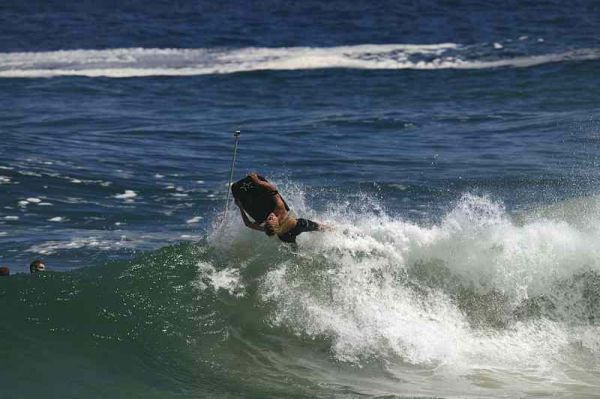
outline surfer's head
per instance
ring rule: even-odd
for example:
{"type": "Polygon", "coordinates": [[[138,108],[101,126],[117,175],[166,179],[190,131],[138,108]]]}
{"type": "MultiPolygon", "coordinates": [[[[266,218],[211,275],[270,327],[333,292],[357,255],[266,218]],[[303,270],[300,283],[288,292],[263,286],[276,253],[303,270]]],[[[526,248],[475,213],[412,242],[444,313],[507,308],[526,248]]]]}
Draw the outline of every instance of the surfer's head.
{"type": "Polygon", "coordinates": [[[10,274],[10,269],[8,267],[4,266],[0,267],[0,276],[9,276],[10,274]]]}
{"type": "Polygon", "coordinates": [[[34,260],[30,265],[30,271],[31,273],[35,273],[40,272],[45,270],[45,266],[43,262],[41,260],[37,259],[38,260],[34,260]]]}
{"type": "Polygon", "coordinates": [[[265,227],[264,225],[265,233],[269,236],[273,236],[277,231],[279,227],[279,222],[278,218],[275,214],[271,212],[267,217],[265,221],[265,227]]]}

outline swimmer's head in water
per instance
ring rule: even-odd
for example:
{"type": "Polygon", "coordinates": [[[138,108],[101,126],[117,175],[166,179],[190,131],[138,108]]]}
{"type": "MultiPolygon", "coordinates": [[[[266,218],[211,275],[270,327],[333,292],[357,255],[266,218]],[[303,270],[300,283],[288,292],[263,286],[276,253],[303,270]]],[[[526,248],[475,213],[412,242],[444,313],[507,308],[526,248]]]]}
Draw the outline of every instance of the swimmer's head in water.
{"type": "Polygon", "coordinates": [[[39,260],[34,260],[30,265],[30,272],[33,273],[40,272],[45,270],[45,266],[43,262],[42,261],[38,259],[39,260]]]}
{"type": "Polygon", "coordinates": [[[273,236],[277,231],[279,227],[279,222],[278,218],[275,214],[271,212],[267,217],[265,221],[265,233],[269,236],[273,236]]]}

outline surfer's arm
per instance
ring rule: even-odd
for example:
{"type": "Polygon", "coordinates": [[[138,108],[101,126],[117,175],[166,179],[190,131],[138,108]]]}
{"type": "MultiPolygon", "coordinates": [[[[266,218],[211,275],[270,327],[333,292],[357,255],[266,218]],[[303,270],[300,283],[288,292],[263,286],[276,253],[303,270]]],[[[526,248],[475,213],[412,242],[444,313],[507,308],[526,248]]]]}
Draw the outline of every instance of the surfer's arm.
{"type": "Polygon", "coordinates": [[[251,173],[247,176],[252,180],[252,182],[261,187],[269,191],[273,192],[277,192],[277,187],[273,184],[267,181],[266,181],[259,179],[257,174],[255,173],[251,173]]]}
{"type": "Polygon", "coordinates": [[[252,229],[260,231],[264,231],[264,228],[259,224],[251,221],[245,212],[243,208],[240,203],[236,200],[236,204],[239,207],[242,219],[245,225],[246,226],[252,229]]]}

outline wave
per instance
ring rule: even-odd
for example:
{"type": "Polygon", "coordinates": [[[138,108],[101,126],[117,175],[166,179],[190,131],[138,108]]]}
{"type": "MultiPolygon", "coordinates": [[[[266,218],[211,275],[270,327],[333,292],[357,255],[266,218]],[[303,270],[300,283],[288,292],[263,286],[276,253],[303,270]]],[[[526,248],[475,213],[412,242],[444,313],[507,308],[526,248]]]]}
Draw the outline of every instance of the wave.
{"type": "Polygon", "coordinates": [[[420,70],[459,69],[524,68],[545,64],[574,61],[595,60],[600,59],[600,49],[584,49],[537,55],[510,56],[500,52],[480,55],[481,51],[473,52],[470,48],[451,43],[429,45],[397,44],[376,45],[372,44],[331,47],[308,47],[213,49],[208,48],[190,49],[123,48],[100,50],[64,50],[45,52],[28,52],[0,53],[0,78],[32,78],[70,76],[103,77],[115,78],[161,76],[188,76],[274,70],[302,70],[335,68],[385,70],[415,69],[420,70]]]}
{"type": "MultiPolygon", "coordinates": [[[[364,197],[358,207],[334,203],[329,211],[316,212],[306,205],[301,189],[285,188],[291,205],[301,214],[336,226],[332,232],[301,234],[297,251],[244,227],[234,213],[202,241],[165,247],[134,260],[66,273],[50,273],[34,277],[19,275],[0,281],[0,300],[6,302],[0,333],[13,344],[4,349],[8,375],[22,362],[21,353],[37,345],[62,360],[65,344],[83,349],[73,356],[73,369],[112,370],[118,378],[156,381],[160,387],[190,391],[199,397],[237,384],[256,396],[285,397],[309,389],[305,397],[331,396],[331,390],[379,395],[436,395],[512,396],[517,393],[597,392],[600,362],[600,199],[594,197],[513,216],[498,202],[482,196],[464,195],[439,221],[425,226],[388,213],[375,201],[364,197]],[[121,368],[106,364],[106,351],[118,357],[121,368]],[[585,217],[569,218],[571,208],[584,209],[585,217]]],[[[33,356],[43,364],[45,356],[33,356]]]]}
{"type": "MultiPolygon", "coordinates": [[[[552,382],[556,375],[578,369],[579,355],[591,359],[591,370],[600,366],[600,250],[600,203],[598,198],[589,198],[528,212],[528,216],[514,217],[505,210],[502,204],[481,196],[465,195],[437,224],[421,225],[377,211],[336,210],[318,216],[337,227],[334,232],[301,236],[300,249],[294,256],[265,260],[269,266],[258,287],[259,302],[270,305],[267,321],[273,325],[310,340],[326,339],[332,356],[339,361],[365,365],[374,361],[384,361],[386,370],[402,380],[409,380],[406,366],[430,369],[443,380],[458,376],[479,376],[496,369],[491,378],[509,386],[511,379],[501,375],[514,373],[525,379],[537,379],[541,390],[553,391],[552,382]],[[574,205],[581,209],[575,221],[564,217],[574,205]]],[[[230,239],[246,247],[244,231],[230,239]]],[[[278,250],[264,246],[260,253],[278,250]]],[[[579,384],[589,377],[581,374],[579,384]]]]}
{"type": "MultiPolygon", "coordinates": [[[[486,198],[466,195],[438,225],[422,226],[397,218],[375,215],[345,216],[346,222],[332,234],[306,237],[301,250],[307,260],[289,260],[267,274],[263,287],[265,298],[277,304],[273,321],[308,336],[327,336],[333,339],[333,350],[340,360],[355,361],[371,357],[398,356],[411,364],[450,363],[457,367],[488,360],[487,368],[510,364],[516,367],[527,359],[546,360],[558,355],[567,342],[578,339],[576,334],[563,323],[585,325],[600,315],[594,307],[600,293],[589,287],[587,293],[583,292],[586,278],[600,283],[600,230],[595,226],[580,228],[564,220],[538,219],[522,224],[516,223],[501,205],[486,198]]],[[[591,348],[598,348],[599,340],[591,348]]]]}

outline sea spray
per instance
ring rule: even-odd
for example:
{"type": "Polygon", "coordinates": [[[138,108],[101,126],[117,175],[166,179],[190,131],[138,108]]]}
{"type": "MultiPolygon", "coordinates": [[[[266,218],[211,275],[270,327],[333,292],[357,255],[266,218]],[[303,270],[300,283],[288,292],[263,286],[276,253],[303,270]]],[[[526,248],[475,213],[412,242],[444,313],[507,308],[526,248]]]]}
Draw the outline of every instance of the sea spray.
{"type": "Polygon", "coordinates": [[[272,325],[289,329],[295,334],[312,339],[321,337],[331,339],[331,353],[337,360],[359,364],[375,359],[386,359],[390,366],[399,362],[423,366],[446,366],[463,376],[492,368],[508,368],[550,381],[563,366],[564,354],[574,351],[572,344],[587,353],[598,347],[598,339],[592,338],[598,311],[600,288],[598,237],[596,233],[580,229],[565,220],[561,221],[542,218],[520,224],[514,221],[503,205],[486,197],[466,195],[437,223],[424,227],[397,216],[377,213],[352,214],[340,212],[320,215],[325,220],[335,221],[334,232],[301,236],[299,256],[284,261],[267,273],[261,285],[262,300],[275,306],[270,318],[272,325]]]}

